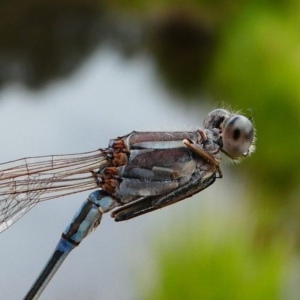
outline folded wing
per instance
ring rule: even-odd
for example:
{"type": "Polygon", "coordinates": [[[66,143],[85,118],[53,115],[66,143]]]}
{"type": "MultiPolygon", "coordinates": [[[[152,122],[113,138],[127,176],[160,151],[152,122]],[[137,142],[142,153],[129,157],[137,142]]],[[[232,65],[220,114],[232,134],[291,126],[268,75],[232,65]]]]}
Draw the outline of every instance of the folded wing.
{"type": "Polygon", "coordinates": [[[90,152],[66,155],[56,155],[33,157],[25,158],[0,164],[0,232],[4,231],[21,217],[39,202],[92,189],[97,188],[97,182],[93,174],[103,167],[109,164],[105,156],[100,149],[90,152]]]}

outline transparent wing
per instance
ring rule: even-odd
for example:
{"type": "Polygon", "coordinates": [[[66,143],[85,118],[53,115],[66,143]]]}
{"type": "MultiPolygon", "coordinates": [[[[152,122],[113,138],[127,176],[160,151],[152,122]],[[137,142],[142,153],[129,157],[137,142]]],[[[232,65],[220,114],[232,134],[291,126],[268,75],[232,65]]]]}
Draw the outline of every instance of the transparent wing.
{"type": "Polygon", "coordinates": [[[92,189],[97,188],[97,183],[92,171],[97,172],[99,168],[109,164],[103,151],[97,149],[97,151],[75,154],[33,157],[25,158],[0,164],[0,232],[5,230],[33,207],[36,203],[47,200],[92,189]]]}

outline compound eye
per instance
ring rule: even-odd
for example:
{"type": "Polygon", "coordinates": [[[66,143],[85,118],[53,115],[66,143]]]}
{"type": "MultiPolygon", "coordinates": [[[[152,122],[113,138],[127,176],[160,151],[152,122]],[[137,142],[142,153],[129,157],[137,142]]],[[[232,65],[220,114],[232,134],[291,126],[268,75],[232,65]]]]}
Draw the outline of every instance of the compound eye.
{"type": "Polygon", "coordinates": [[[229,156],[233,158],[237,158],[242,156],[246,156],[248,154],[252,151],[252,144],[254,136],[254,132],[252,123],[249,119],[243,116],[239,115],[235,115],[227,120],[227,121],[224,125],[222,135],[223,145],[223,149],[229,156]]]}
{"type": "Polygon", "coordinates": [[[223,109],[216,109],[211,112],[208,115],[204,121],[204,125],[203,123],[205,129],[215,129],[213,128],[221,129],[222,126],[224,121],[229,118],[230,118],[231,115],[227,110],[223,109]]]}

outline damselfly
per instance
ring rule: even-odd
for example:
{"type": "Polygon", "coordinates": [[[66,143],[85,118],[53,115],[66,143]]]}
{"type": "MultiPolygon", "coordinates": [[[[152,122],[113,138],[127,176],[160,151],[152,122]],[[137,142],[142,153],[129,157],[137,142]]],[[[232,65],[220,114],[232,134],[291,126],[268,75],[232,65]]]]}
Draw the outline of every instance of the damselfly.
{"type": "Polygon", "coordinates": [[[234,160],[247,156],[254,151],[254,131],[251,121],[242,115],[232,113],[223,109],[217,109],[209,113],[204,122],[203,128],[192,132],[133,132],[127,135],[110,140],[108,148],[85,153],[66,155],[55,155],[25,158],[0,164],[0,231],[4,231],[15,222],[36,204],[42,201],[88,190],[95,189],[83,204],[63,233],[58,244],[49,260],[24,299],[37,299],[40,295],[68,254],[93,230],[100,224],[102,214],[111,211],[111,217],[118,221],[124,221],[175,203],[193,195],[213,184],[216,179],[222,177],[220,166],[222,153],[234,160]]]}

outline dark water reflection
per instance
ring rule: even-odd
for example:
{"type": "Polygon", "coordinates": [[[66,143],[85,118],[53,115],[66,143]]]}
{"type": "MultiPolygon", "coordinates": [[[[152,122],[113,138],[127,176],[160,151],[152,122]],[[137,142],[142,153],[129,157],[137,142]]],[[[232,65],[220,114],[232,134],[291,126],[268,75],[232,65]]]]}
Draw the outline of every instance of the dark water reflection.
{"type": "Polygon", "coordinates": [[[85,3],[69,3],[56,1],[46,2],[29,1],[23,2],[7,1],[0,11],[0,33],[2,40],[0,47],[0,85],[10,82],[18,81],[30,88],[39,88],[52,81],[68,75],[76,70],[80,66],[82,62],[101,42],[104,38],[105,26],[106,22],[103,21],[103,14],[101,9],[95,9],[96,1],[89,1],[85,3]]]}
{"type": "Polygon", "coordinates": [[[2,3],[0,13],[0,34],[2,38],[0,46],[0,87],[6,83],[19,82],[31,89],[39,89],[51,82],[68,76],[77,70],[82,64],[95,50],[108,43],[120,52],[125,57],[131,57],[138,52],[146,52],[151,54],[155,59],[158,72],[166,83],[168,87],[185,93],[198,91],[205,76],[214,52],[215,39],[211,28],[198,20],[183,12],[177,11],[150,19],[142,19],[124,15],[112,10],[108,11],[104,6],[93,0],[85,2],[81,1],[74,2],[46,1],[41,2],[33,0],[19,3],[13,1],[2,3]]]}

